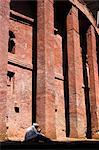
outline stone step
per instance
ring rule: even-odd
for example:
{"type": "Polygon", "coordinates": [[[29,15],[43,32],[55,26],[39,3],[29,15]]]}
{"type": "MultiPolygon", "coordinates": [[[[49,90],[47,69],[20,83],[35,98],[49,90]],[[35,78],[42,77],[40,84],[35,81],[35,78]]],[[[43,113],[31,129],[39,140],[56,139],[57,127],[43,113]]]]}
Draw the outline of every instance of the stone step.
{"type": "Polygon", "coordinates": [[[73,150],[79,149],[84,150],[88,149],[93,150],[91,149],[95,150],[99,150],[99,141],[95,141],[89,140],[87,141],[64,141],[66,142],[59,141],[61,142],[57,141],[53,141],[49,143],[40,142],[38,143],[33,142],[33,143],[24,142],[16,141],[12,141],[0,142],[0,148],[1,148],[0,150],[17,150],[15,149],[19,150],[23,149],[24,150],[42,150],[40,149],[45,150],[52,150],[56,149],[61,150],[65,149],[68,150],[75,149],[73,150]]]}

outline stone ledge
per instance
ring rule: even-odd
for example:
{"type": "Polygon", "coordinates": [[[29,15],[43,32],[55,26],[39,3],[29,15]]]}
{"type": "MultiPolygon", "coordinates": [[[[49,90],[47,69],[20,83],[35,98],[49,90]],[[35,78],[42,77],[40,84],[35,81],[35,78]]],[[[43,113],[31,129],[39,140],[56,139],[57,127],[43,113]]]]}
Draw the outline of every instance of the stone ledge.
{"type": "Polygon", "coordinates": [[[58,149],[62,150],[61,149],[71,150],[69,149],[78,149],[82,148],[80,149],[82,150],[86,148],[96,150],[96,149],[98,150],[99,146],[99,141],[66,141],[64,142],[60,141],[62,142],[57,141],[53,141],[49,143],[40,142],[38,143],[33,142],[33,143],[22,142],[18,141],[20,142],[12,141],[5,141],[7,142],[2,142],[0,143],[1,147],[1,150],[6,150],[4,149],[8,150],[7,149],[9,150],[13,149],[13,150],[17,149],[21,150],[19,149],[24,149],[24,150],[26,149],[28,150],[32,149],[30,150],[35,149],[33,150],[38,149],[38,150],[41,149],[46,149],[51,150],[58,149]]]}
{"type": "Polygon", "coordinates": [[[26,23],[24,24],[28,23],[26,24],[31,25],[34,23],[34,19],[26,16],[15,11],[11,10],[10,11],[10,19],[18,21],[22,23],[26,23]]]}
{"type": "Polygon", "coordinates": [[[8,64],[13,64],[13,65],[21,67],[32,71],[33,69],[33,65],[31,64],[26,63],[23,61],[17,58],[12,57],[14,58],[12,58],[9,54],[8,56],[8,64]]]}

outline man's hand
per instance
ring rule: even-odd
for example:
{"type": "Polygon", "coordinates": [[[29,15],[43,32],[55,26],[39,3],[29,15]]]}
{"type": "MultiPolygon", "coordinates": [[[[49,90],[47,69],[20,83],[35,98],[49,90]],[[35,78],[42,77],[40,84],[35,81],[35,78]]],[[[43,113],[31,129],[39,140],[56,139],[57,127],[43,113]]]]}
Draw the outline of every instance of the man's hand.
{"type": "Polygon", "coordinates": [[[39,127],[37,130],[40,134],[41,130],[39,127]]]}

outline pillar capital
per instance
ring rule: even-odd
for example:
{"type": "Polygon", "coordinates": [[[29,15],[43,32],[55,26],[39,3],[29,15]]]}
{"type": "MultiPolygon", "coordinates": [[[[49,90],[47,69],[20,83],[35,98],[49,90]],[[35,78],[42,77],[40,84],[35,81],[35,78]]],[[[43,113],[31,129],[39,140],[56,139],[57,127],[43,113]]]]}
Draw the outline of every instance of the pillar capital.
{"type": "Polygon", "coordinates": [[[79,33],[79,29],[78,18],[78,8],[77,8],[73,6],[72,7],[69,12],[67,16],[67,21],[68,19],[67,24],[67,30],[68,32],[72,30],[74,30],[79,33]]]}

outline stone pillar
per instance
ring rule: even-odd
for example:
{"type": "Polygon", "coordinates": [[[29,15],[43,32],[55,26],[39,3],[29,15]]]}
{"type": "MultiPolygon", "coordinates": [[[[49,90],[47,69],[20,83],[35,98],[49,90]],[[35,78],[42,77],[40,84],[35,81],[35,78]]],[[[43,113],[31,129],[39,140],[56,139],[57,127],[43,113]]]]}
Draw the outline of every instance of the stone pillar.
{"type": "Polygon", "coordinates": [[[6,109],[7,93],[7,61],[8,45],[9,25],[9,0],[0,0],[0,139],[1,141],[6,139],[7,138],[6,133],[6,109]]]}
{"type": "Polygon", "coordinates": [[[82,62],[82,58],[80,44],[79,28],[78,13],[78,9],[75,7],[73,5],[67,16],[67,43],[68,67],[69,91],[69,102],[70,126],[70,137],[74,138],[84,138],[86,135],[86,117],[85,106],[84,91],[82,87],[83,85],[83,75],[82,62]]]}
{"type": "Polygon", "coordinates": [[[87,46],[88,60],[89,70],[90,86],[90,99],[91,115],[91,120],[92,136],[94,138],[99,138],[99,89],[98,82],[99,84],[98,75],[98,68],[97,63],[96,48],[96,38],[95,34],[94,27],[91,25],[88,30],[87,33],[87,46]]]}
{"type": "Polygon", "coordinates": [[[37,104],[36,111],[36,121],[39,123],[43,133],[47,136],[54,139],[56,135],[55,126],[55,102],[54,83],[54,72],[53,67],[54,63],[53,59],[54,45],[54,15],[53,0],[38,0],[37,3],[37,95],[36,106],[37,104]]]}

